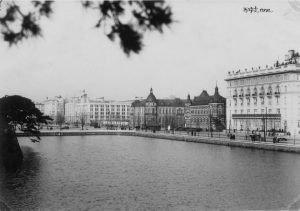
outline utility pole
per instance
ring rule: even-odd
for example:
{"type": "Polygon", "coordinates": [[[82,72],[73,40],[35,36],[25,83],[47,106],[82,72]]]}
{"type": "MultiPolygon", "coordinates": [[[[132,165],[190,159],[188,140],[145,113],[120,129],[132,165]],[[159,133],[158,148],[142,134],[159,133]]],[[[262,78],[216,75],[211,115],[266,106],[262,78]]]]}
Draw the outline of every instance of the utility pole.
{"type": "Polygon", "coordinates": [[[264,124],[264,141],[266,141],[266,137],[267,123],[267,107],[265,107],[266,111],[265,113],[264,124]]]}
{"type": "Polygon", "coordinates": [[[210,123],[210,127],[211,137],[213,137],[212,128],[212,122],[211,124],[212,118],[211,105],[209,107],[210,114],[209,117],[210,123]]]}
{"type": "MultiPolygon", "coordinates": [[[[231,110],[230,109],[229,122],[229,135],[231,131],[231,118],[232,118],[231,114],[231,110]]],[[[225,119],[226,119],[226,118],[225,117],[225,119]]]]}

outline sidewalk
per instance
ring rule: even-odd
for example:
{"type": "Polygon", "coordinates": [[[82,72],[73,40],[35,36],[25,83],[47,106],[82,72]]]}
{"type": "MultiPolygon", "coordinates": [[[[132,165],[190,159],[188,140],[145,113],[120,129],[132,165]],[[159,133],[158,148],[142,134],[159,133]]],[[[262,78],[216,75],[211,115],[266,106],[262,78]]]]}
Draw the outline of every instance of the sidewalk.
{"type": "Polygon", "coordinates": [[[208,136],[208,134],[200,133],[200,135],[193,136],[189,135],[185,132],[176,133],[167,133],[164,131],[157,132],[155,133],[142,131],[138,131],[136,132],[142,135],[143,133],[145,136],[149,136],[149,134],[153,134],[153,137],[185,141],[189,142],[193,142],[213,144],[232,146],[262,149],[280,151],[289,152],[293,152],[300,153],[300,140],[296,140],[294,145],[294,140],[288,140],[288,142],[273,143],[272,139],[267,139],[267,142],[259,142],[257,141],[253,142],[249,139],[247,140],[240,138],[234,139],[230,139],[226,136],[220,134],[220,139],[216,133],[213,137],[208,136]]]}

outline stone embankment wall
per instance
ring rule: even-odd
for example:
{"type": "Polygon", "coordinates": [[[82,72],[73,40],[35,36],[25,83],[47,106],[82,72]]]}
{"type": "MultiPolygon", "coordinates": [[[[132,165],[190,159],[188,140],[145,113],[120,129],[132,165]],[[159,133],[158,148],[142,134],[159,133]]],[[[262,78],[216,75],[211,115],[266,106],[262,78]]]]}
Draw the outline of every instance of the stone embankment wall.
{"type": "MultiPolygon", "coordinates": [[[[222,145],[234,147],[240,147],[258,149],[278,151],[300,153],[300,144],[295,145],[282,143],[278,143],[274,144],[269,142],[253,142],[242,140],[234,140],[209,137],[189,136],[177,135],[169,134],[153,133],[147,132],[125,131],[78,131],[74,132],[68,131],[56,132],[42,132],[39,136],[69,136],[92,135],[116,135],[135,136],[153,138],[173,140],[179,141],[192,142],[209,144],[222,145]]],[[[18,132],[17,136],[26,136],[23,134],[18,132]]]]}

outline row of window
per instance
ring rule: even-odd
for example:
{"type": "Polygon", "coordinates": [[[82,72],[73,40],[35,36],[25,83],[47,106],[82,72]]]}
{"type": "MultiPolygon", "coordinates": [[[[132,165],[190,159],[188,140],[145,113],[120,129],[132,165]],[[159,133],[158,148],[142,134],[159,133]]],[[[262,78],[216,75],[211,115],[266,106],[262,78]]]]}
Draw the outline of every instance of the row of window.
{"type": "MultiPolygon", "coordinates": [[[[105,105],[105,107],[106,109],[110,107],[111,108],[115,108],[119,109],[122,108],[123,109],[127,108],[127,109],[132,107],[128,105],[105,105]]],[[[104,105],[90,105],[90,108],[93,109],[93,108],[98,109],[100,106],[100,108],[104,108],[104,105]]]]}
{"type": "MultiPolygon", "coordinates": [[[[241,109],[239,113],[240,114],[266,114],[266,110],[264,109],[259,109],[261,110],[256,109],[250,110],[252,109],[246,109],[248,110],[241,109]]],[[[278,107],[276,110],[268,109],[267,112],[269,114],[273,114],[274,111],[276,114],[280,114],[280,110],[278,107]]],[[[238,114],[238,110],[234,110],[234,114],[238,114]]]]}
{"type": "MultiPolygon", "coordinates": [[[[120,114],[121,113],[125,115],[127,113],[125,111],[121,112],[119,111],[115,112],[113,111],[111,112],[107,111],[105,112],[108,116],[108,114],[120,114]]],[[[95,113],[96,114],[101,113],[99,114],[104,114],[104,111],[99,112],[97,111],[93,112],[92,110],[90,113],[95,113]]]]}
{"type": "Polygon", "coordinates": [[[209,113],[213,114],[217,113],[219,114],[223,114],[223,110],[222,107],[217,108],[219,109],[213,108],[211,110],[207,109],[193,109],[191,110],[191,114],[206,115],[211,114],[209,113]]]}
{"type": "MultiPolygon", "coordinates": [[[[233,97],[239,97],[248,96],[246,95],[251,96],[251,91],[249,87],[248,88],[244,90],[244,88],[238,89],[240,90],[236,89],[233,92],[233,97]]],[[[271,94],[273,93],[273,89],[272,86],[269,86],[266,91],[267,91],[267,94],[271,94]]],[[[265,94],[265,90],[264,86],[261,86],[259,89],[259,93],[261,94],[265,94]]],[[[252,91],[252,95],[258,95],[258,91],[257,87],[254,87],[252,91]]],[[[275,94],[278,93],[280,93],[280,86],[278,85],[276,85],[275,90],[275,94]]],[[[287,86],[285,86],[285,92],[287,92],[287,86]]]]}
{"type": "Polygon", "coordinates": [[[91,120],[92,119],[96,118],[94,119],[100,119],[98,118],[105,120],[103,119],[107,120],[120,119],[129,119],[129,117],[127,116],[123,116],[125,115],[121,116],[115,115],[117,116],[113,115],[108,117],[95,115],[94,117],[94,115],[90,115],[91,120]]]}
{"type": "MultiPolygon", "coordinates": [[[[258,99],[257,101],[258,98],[253,98],[253,100],[250,99],[252,98],[247,98],[245,102],[244,99],[239,99],[241,100],[235,99],[233,99],[233,104],[235,106],[239,105],[238,104],[238,100],[239,101],[241,106],[245,105],[246,103],[249,106],[252,101],[254,106],[255,105],[259,104],[258,103],[258,99]]],[[[266,100],[265,99],[265,98],[259,98],[260,100],[260,104],[264,105],[266,100]]],[[[268,99],[267,102],[268,100],[268,105],[272,105],[273,101],[273,99],[271,98],[267,98],[268,99]]],[[[276,105],[279,105],[279,100],[280,102],[279,98],[275,98],[275,101],[276,105]]],[[[284,104],[286,104],[286,97],[284,97],[284,104]]],[[[231,103],[231,99],[229,102],[229,106],[233,105],[232,104],[231,103]]]]}
{"type": "MultiPolygon", "coordinates": [[[[176,111],[177,114],[182,114],[184,113],[184,109],[178,108],[180,109],[175,110],[177,109],[169,108],[158,108],[158,113],[161,114],[169,114],[173,113],[173,115],[176,111]]],[[[145,108],[145,113],[154,113],[152,114],[156,113],[156,108],[145,108]]]]}
{"type": "Polygon", "coordinates": [[[285,80],[295,79],[299,80],[299,74],[295,75],[285,74],[280,74],[280,75],[262,76],[254,77],[252,78],[242,79],[231,81],[229,82],[229,86],[249,85],[252,85],[260,83],[268,83],[277,82],[285,80]]]}

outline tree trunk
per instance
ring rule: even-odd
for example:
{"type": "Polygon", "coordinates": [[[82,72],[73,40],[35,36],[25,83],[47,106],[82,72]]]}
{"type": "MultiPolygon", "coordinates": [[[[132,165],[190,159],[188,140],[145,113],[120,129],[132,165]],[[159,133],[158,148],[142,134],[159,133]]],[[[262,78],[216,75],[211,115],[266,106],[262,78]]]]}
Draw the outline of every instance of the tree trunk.
{"type": "Polygon", "coordinates": [[[12,172],[16,171],[21,165],[23,160],[23,154],[22,152],[15,133],[10,127],[7,123],[2,120],[0,120],[0,157],[1,165],[4,165],[5,169],[12,172]]]}

